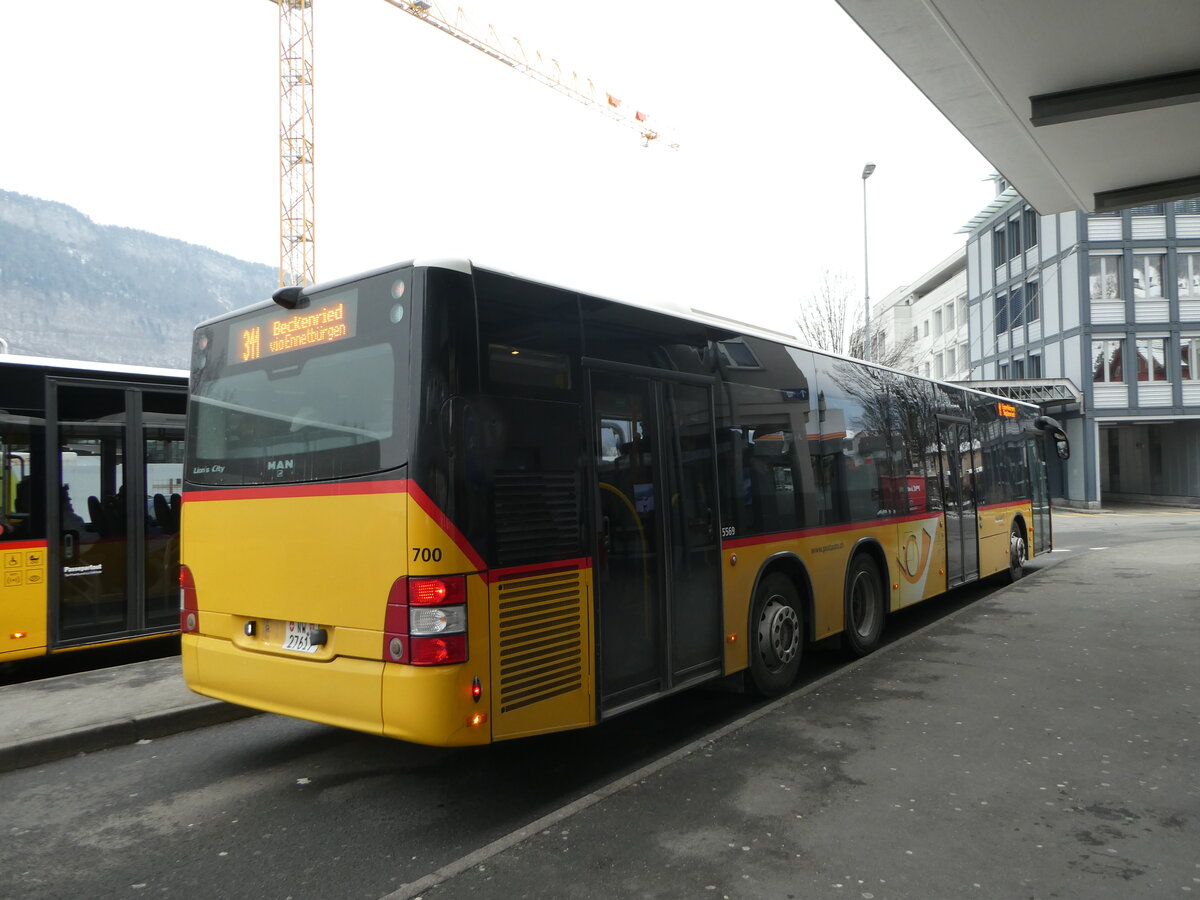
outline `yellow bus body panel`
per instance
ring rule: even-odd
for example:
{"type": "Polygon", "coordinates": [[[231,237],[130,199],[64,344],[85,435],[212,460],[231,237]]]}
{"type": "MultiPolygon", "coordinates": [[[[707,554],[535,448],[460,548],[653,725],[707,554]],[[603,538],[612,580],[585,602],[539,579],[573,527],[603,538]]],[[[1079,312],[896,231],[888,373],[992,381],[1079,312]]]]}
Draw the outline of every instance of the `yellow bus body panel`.
{"type": "Polygon", "coordinates": [[[804,567],[814,590],[812,636],[816,641],[839,633],[844,629],[845,575],[852,553],[865,541],[877,542],[889,564],[885,573],[890,612],[947,591],[945,527],[941,515],[929,515],[870,527],[861,525],[824,529],[822,533],[727,542],[722,551],[724,603],[726,630],[724,661],[726,674],[747,668],[750,643],[750,607],[756,582],[767,561],[785,555],[804,567]]]}
{"type": "Polygon", "coordinates": [[[493,734],[498,740],[591,726],[597,721],[594,690],[593,587],[591,568],[581,565],[564,569],[553,567],[515,574],[491,583],[489,601],[495,648],[491,669],[493,734]]]}
{"type": "MultiPolygon", "coordinates": [[[[1018,515],[1022,516],[1028,533],[1032,531],[1032,503],[1027,501],[1019,503],[983,506],[978,511],[979,547],[979,570],[981,578],[1006,570],[1009,564],[1010,544],[1009,538],[1013,524],[1018,515]]],[[[1027,546],[1033,547],[1032,534],[1027,538],[1027,546]]]]}
{"type": "Polygon", "coordinates": [[[320,664],[298,656],[294,659],[243,652],[232,641],[201,635],[186,634],[182,639],[184,678],[191,688],[207,696],[272,712],[376,734],[381,733],[379,686],[383,662],[340,657],[320,664]]]}
{"type": "Polygon", "coordinates": [[[397,578],[406,574],[406,495],[400,492],[239,498],[231,491],[229,499],[191,500],[183,505],[182,562],[192,571],[201,610],[262,619],[302,621],[327,626],[382,630],[384,611],[391,586],[397,578]]]}
{"type": "Polygon", "coordinates": [[[443,666],[414,666],[384,662],[384,620],[392,585],[403,575],[463,574],[477,567],[434,515],[402,489],[355,493],[352,485],[345,492],[308,496],[261,496],[254,492],[221,492],[217,500],[186,498],[183,508],[183,559],[195,579],[200,633],[182,635],[184,681],[196,692],[249,707],[346,728],[440,746],[480,744],[491,741],[490,717],[474,715],[488,706],[472,698],[472,683],[477,674],[486,685],[490,667],[487,586],[479,574],[468,577],[468,663],[443,666]],[[283,625],[288,621],[310,622],[328,630],[328,642],[312,654],[282,650],[283,625]],[[413,563],[414,550],[430,550],[419,565],[413,563]]]}
{"type": "Polygon", "coordinates": [[[3,578],[0,588],[0,662],[11,661],[46,654],[48,641],[47,624],[47,549],[44,543],[23,543],[19,544],[0,544],[0,562],[3,578]]]}

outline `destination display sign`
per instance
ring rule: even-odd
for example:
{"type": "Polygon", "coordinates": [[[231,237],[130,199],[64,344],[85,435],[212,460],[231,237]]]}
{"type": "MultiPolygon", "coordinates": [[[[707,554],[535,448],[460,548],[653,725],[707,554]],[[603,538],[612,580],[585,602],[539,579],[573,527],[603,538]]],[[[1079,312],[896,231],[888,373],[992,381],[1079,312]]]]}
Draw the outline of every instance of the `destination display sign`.
{"type": "Polygon", "coordinates": [[[301,310],[271,312],[250,320],[237,321],[231,325],[228,343],[229,364],[243,363],[333,343],[355,336],[357,291],[351,290],[322,300],[318,305],[301,310]]]}
{"type": "Polygon", "coordinates": [[[1017,409],[1015,405],[1002,402],[996,403],[998,415],[1005,418],[1017,418],[1017,409]]]}

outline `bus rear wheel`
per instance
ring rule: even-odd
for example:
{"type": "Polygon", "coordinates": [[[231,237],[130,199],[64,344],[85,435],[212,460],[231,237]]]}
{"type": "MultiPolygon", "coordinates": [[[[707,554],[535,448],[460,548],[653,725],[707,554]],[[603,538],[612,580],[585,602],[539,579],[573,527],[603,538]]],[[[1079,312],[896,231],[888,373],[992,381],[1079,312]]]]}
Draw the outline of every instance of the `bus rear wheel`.
{"type": "Polygon", "coordinates": [[[878,647],[882,634],[887,611],[884,591],[877,563],[867,554],[859,554],[852,561],[847,574],[845,594],[845,616],[844,631],[846,648],[852,656],[861,657],[870,653],[878,647]]]}
{"type": "Polygon", "coordinates": [[[771,573],[764,578],[755,594],[751,622],[751,649],[750,670],[753,688],[762,696],[775,696],[786,690],[794,681],[800,666],[804,639],[802,612],[798,593],[791,579],[780,573],[771,573]]]}

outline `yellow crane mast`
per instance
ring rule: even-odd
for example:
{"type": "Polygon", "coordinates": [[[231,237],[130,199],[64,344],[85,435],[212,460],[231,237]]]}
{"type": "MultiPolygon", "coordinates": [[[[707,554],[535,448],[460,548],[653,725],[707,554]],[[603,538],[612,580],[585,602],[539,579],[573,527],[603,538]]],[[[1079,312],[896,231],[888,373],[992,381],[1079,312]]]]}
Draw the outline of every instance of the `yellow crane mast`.
{"type": "MultiPolygon", "coordinates": [[[[313,85],[313,0],[269,0],[279,7],[280,233],[280,286],[315,284],[314,148],[313,85]]],[[[557,60],[547,58],[535,50],[531,59],[518,38],[501,39],[494,26],[488,25],[486,37],[474,33],[461,6],[451,20],[432,0],[384,0],[386,2],[542,84],[638,132],[644,145],[657,144],[678,148],[650,118],[648,114],[629,105],[611,93],[598,89],[591,79],[564,70],[557,60]]]]}
{"type": "Polygon", "coordinates": [[[313,39],[312,0],[270,0],[279,6],[279,65],[280,177],[280,286],[315,284],[314,148],[313,83],[313,39]]]}

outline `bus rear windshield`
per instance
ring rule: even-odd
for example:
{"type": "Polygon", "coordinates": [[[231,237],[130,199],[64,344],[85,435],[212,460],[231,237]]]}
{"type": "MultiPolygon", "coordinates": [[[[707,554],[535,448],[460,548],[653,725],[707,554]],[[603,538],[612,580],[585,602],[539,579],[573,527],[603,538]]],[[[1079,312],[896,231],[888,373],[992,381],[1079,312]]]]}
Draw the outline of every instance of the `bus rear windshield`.
{"type": "Polygon", "coordinates": [[[388,470],[403,464],[408,405],[401,385],[407,375],[407,316],[390,308],[406,302],[388,297],[380,303],[354,296],[357,326],[352,334],[332,342],[320,341],[282,353],[246,359],[234,344],[252,319],[238,319],[212,327],[193,367],[187,478],[194,484],[229,486],[292,483],[362,476],[388,470]]]}

